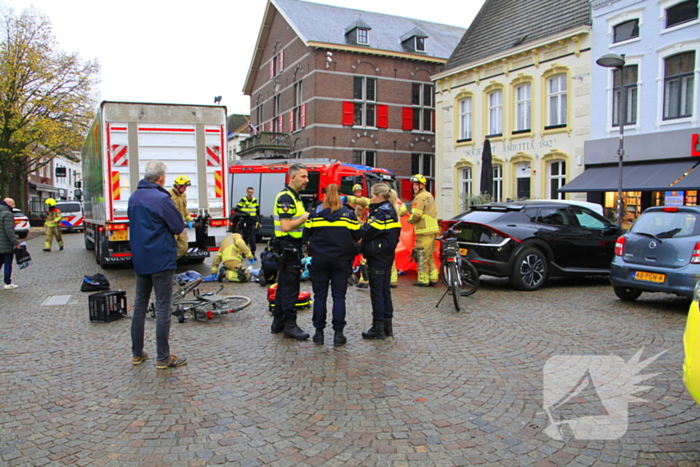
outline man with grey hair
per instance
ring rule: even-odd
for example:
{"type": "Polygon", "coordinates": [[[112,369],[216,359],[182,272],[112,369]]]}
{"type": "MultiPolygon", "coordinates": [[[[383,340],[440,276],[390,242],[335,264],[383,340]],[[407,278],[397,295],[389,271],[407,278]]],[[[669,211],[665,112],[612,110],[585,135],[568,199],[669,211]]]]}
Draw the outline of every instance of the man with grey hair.
{"type": "Polygon", "coordinates": [[[171,321],[173,281],[177,257],[177,249],[174,237],[184,231],[184,221],[169,194],[164,188],[167,168],[164,163],[159,161],[149,161],[145,167],[144,179],[139,182],[137,189],[129,198],[128,211],[132,259],[136,276],[136,288],[131,332],[132,346],[132,364],[139,365],[149,357],[143,350],[146,312],[152,289],[155,293],[156,309],[156,337],[157,357],[156,368],[161,369],[181,367],[187,363],[187,359],[178,357],[170,353],[169,344],[169,337],[171,321]]]}

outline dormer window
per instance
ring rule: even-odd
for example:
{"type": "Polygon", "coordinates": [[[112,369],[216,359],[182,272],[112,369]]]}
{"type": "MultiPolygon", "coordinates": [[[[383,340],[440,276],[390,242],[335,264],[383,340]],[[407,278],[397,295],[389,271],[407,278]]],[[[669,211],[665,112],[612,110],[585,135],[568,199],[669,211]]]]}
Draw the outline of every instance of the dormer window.
{"type": "Polygon", "coordinates": [[[361,28],[357,28],[357,43],[365,45],[369,44],[369,38],[368,40],[369,33],[369,29],[361,28]]]}
{"type": "Polygon", "coordinates": [[[345,35],[347,39],[350,44],[363,45],[369,45],[369,32],[372,28],[360,18],[356,22],[347,27],[345,31],[345,35]]]}
{"type": "Polygon", "coordinates": [[[429,37],[421,30],[417,26],[407,33],[400,37],[401,42],[404,47],[409,50],[413,52],[426,53],[426,39],[429,37]]]}

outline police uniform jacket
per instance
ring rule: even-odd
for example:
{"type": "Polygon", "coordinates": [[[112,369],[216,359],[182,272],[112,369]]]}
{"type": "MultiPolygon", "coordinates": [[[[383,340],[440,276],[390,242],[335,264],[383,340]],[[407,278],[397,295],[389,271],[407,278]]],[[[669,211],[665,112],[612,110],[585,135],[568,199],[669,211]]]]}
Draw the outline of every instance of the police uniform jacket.
{"type": "Polygon", "coordinates": [[[385,260],[389,264],[394,261],[395,250],[399,240],[400,232],[400,223],[396,212],[388,200],[370,205],[370,210],[367,222],[361,227],[362,245],[361,250],[366,259],[385,260]]]}
{"type": "Polygon", "coordinates": [[[304,238],[308,243],[308,252],[311,257],[329,261],[337,261],[348,260],[358,254],[357,242],[360,237],[360,225],[354,212],[345,205],[333,212],[329,208],[323,209],[322,204],[312,212],[305,223],[304,238]]]}
{"type": "Polygon", "coordinates": [[[257,223],[260,216],[260,208],[258,200],[253,197],[250,201],[247,197],[243,197],[238,203],[235,209],[237,214],[239,214],[242,216],[251,218],[257,223]]]}
{"type": "Polygon", "coordinates": [[[285,189],[278,194],[275,200],[274,217],[275,238],[283,243],[301,244],[302,240],[304,223],[291,231],[287,232],[282,231],[280,219],[287,219],[292,220],[302,216],[307,212],[299,194],[289,186],[285,186],[285,189]]]}

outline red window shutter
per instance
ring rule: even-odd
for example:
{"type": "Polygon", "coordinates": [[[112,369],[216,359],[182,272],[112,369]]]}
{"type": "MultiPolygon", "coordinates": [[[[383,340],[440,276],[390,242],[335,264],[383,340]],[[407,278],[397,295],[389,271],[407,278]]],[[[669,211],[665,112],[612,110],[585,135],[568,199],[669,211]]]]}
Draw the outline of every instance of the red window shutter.
{"type": "Polygon", "coordinates": [[[342,125],[347,126],[352,126],[354,123],[354,102],[344,101],[342,103],[342,125]]]}
{"type": "Polygon", "coordinates": [[[389,127],[388,116],[388,105],[377,105],[377,127],[385,129],[389,127]]]}
{"type": "Polygon", "coordinates": [[[270,62],[269,71],[270,69],[270,78],[271,80],[274,76],[274,57],[273,57],[270,62]]]}
{"type": "Polygon", "coordinates": [[[279,71],[281,72],[284,68],[284,50],[281,50],[279,56],[279,71]]]}
{"type": "Polygon", "coordinates": [[[413,129],[413,108],[409,107],[402,107],[402,129],[405,130],[409,130],[409,131],[413,129]]]}
{"type": "Polygon", "coordinates": [[[303,129],[306,125],[306,103],[302,104],[300,112],[301,112],[300,117],[301,122],[300,123],[300,124],[303,129]]]}
{"type": "Polygon", "coordinates": [[[289,131],[291,134],[294,130],[294,111],[292,110],[290,110],[289,115],[289,131]]]}

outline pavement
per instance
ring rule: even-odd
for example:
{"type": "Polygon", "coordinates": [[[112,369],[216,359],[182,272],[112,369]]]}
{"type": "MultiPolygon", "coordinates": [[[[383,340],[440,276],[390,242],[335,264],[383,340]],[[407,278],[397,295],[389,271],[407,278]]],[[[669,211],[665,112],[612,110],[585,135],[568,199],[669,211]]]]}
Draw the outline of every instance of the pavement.
{"type": "MultiPolygon", "coordinates": [[[[188,365],[174,370],[155,370],[154,320],[146,320],[146,350],[152,358],[138,367],[131,364],[129,318],[107,323],[90,323],[87,294],[79,291],[83,275],[102,272],[84,246],[82,234],[65,234],[66,251],[41,252],[42,237],[27,240],[35,264],[12,275],[18,289],[0,292],[0,464],[11,466],[194,466],[217,465],[254,466],[464,466],[695,466],[700,464],[700,410],[682,387],[682,337],[689,301],[660,294],[644,294],[635,304],[618,302],[605,278],[554,280],[538,292],[516,292],[500,279],[484,279],[476,294],[464,300],[467,309],[457,313],[448,299],[435,307],[444,289],[411,288],[415,275],[401,276],[398,288],[393,290],[395,304],[394,337],[383,341],[364,341],[359,334],[372,325],[368,291],[352,288],[348,295],[347,346],[334,349],[330,329],[324,346],[290,340],[268,332],[271,320],[266,301],[266,289],[256,284],[226,284],[224,293],[249,295],[254,303],[243,311],[204,322],[171,323],[171,350],[190,359],[188,365]],[[591,420],[603,420],[608,431],[591,428],[591,420]],[[633,375],[652,375],[643,381],[633,375]],[[640,363],[634,356],[643,348],[640,363]]],[[[130,314],[135,280],[131,269],[104,270],[114,289],[125,289],[130,314]]],[[[311,332],[311,311],[299,313],[300,327],[311,332]]],[[[209,260],[203,264],[179,269],[209,274],[209,260]]],[[[215,290],[219,284],[205,284],[202,291],[215,290]]]]}

